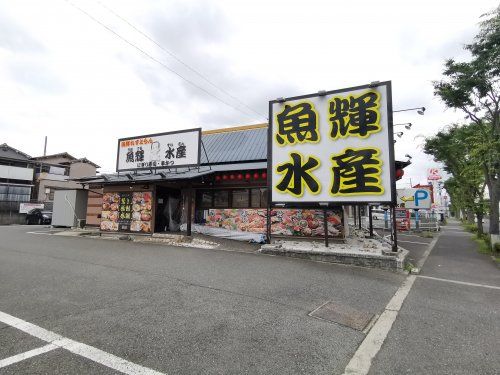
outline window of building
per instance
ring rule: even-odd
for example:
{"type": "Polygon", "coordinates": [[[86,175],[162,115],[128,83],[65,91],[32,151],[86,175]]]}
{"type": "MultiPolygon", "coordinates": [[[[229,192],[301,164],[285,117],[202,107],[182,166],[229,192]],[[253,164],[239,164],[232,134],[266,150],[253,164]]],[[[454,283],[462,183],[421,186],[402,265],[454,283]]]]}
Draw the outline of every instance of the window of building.
{"type": "Polygon", "coordinates": [[[10,185],[0,185],[0,201],[21,202],[26,202],[30,200],[31,187],[16,186],[10,185]]]}
{"type": "Polygon", "coordinates": [[[236,189],[210,190],[198,190],[196,194],[196,205],[198,209],[221,208],[267,208],[267,188],[258,188],[244,189],[234,188],[236,189]]]}
{"type": "Polygon", "coordinates": [[[232,191],[232,207],[237,208],[246,208],[250,207],[249,201],[250,195],[249,196],[250,190],[251,189],[236,189],[232,191]]]}
{"type": "Polygon", "coordinates": [[[205,190],[199,192],[197,198],[198,206],[201,208],[209,208],[213,207],[213,190],[205,190]]]}
{"type": "Polygon", "coordinates": [[[214,192],[213,207],[218,208],[229,208],[229,190],[214,190],[214,192]]]}
{"type": "Polygon", "coordinates": [[[46,200],[52,201],[54,200],[54,196],[55,192],[56,189],[52,188],[50,188],[50,192],[46,195],[48,199],[46,200]]]}
{"type": "Polygon", "coordinates": [[[267,189],[265,188],[253,188],[255,189],[251,189],[251,207],[254,208],[263,208],[267,207],[267,189]]]}

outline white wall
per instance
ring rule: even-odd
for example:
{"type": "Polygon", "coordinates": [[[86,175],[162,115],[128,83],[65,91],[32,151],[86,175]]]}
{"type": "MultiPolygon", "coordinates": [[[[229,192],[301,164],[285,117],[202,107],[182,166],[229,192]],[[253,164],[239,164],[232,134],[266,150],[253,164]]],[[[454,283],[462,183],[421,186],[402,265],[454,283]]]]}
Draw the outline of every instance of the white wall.
{"type": "Polygon", "coordinates": [[[30,168],[25,168],[12,166],[0,165],[0,178],[11,179],[23,180],[32,181],[33,179],[33,174],[34,170],[30,168]]]}

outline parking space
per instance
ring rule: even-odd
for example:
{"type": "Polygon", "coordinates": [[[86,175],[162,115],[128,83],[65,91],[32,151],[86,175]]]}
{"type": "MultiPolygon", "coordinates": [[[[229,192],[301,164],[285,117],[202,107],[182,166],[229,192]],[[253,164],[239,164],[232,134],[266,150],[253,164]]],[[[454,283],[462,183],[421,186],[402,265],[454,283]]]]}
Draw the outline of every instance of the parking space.
{"type": "Polygon", "coordinates": [[[2,368],[0,368],[0,374],[5,375],[29,374],[32,375],[61,374],[88,374],[105,375],[122,374],[119,372],[80,356],[71,353],[63,349],[55,349],[55,350],[26,359],[2,368]]]}
{"type": "Polygon", "coordinates": [[[42,346],[46,344],[46,342],[24,332],[0,322],[0,361],[7,358],[42,346]]]}

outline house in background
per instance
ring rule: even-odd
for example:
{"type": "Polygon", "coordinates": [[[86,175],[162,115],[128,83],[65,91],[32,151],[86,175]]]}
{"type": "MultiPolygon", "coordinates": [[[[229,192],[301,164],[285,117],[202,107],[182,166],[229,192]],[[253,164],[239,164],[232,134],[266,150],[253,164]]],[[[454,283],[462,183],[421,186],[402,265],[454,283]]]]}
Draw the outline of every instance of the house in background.
{"type": "Polygon", "coordinates": [[[33,157],[4,143],[0,147],[0,224],[24,224],[25,218],[26,208],[35,203],[43,203],[45,209],[52,210],[52,205],[54,198],[54,192],[59,189],[82,189],[81,185],[69,179],[74,178],[96,176],[98,165],[85,158],[76,158],[66,152],[52,155],[33,157]]]}
{"type": "Polygon", "coordinates": [[[30,156],[4,143],[0,145],[0,201],[7,202],[28,202],[30,201],[33,184],[34,170],[34,164],[30,156]]]}
{"type": "Polygon", "coordinates": [[[83,177],[96,176],[98,165],[85,158],[77,158],[66,152],[57,154],[35,157],[30,159],[36,163],[35,178],[35,186],[33,198],[40,202],[52,202],[54,199],[54,191],[62,189],[81,189],[81,185],[70,179],[83,177]]]}

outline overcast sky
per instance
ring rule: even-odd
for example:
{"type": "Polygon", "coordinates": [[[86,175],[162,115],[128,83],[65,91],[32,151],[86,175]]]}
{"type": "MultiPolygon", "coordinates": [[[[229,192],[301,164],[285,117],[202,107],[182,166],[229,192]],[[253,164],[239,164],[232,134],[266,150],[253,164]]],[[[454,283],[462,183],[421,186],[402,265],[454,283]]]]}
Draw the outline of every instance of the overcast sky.
{"type": "Polygon", "coordinates": [[[34,157],[43,154],[44,135],[48,136],[48,153],[68,152],[77,157],[86,157],[102,166],[101,172],[114,172],[116,157],[116,140],[122,137],[196,127],[209,129],[264,122],[271,99],[359,85],[378,80],[392,80],[394,109],[426,106],[425,117],[413,112],[395,113],[394,123],[413,122],[411,131],[398,127],[404,134],[395,145],[397,159],[404,160],[407,153],[414,157],[401,183],[426,183],[426,169],[434,164],[421,150],[422,139],[448,124],[463,120],[463,114],[448,110],[433,96],[432,81],[440,79],[444,60],[449,57],[468,59],[462,44],[470,42],[477,32],[480,15],[492,9],[499,3],[495,0],[455,1],[299,1],[190,1],[144,0],[140,1],[80,0],[17,1],[0,0],[0,140],[34,157]],[[155,62],[75,8],[72,3],[161,63],[155,62]],[[165,50],[170,52],[224,91],[220,91],[170,55],[165,50]],[[150,36],[163,50],[132,28],[115,14],[125,19],[150,36]],[[206,91],[217,97],[230,106],[208,95],[206,91]]]}

